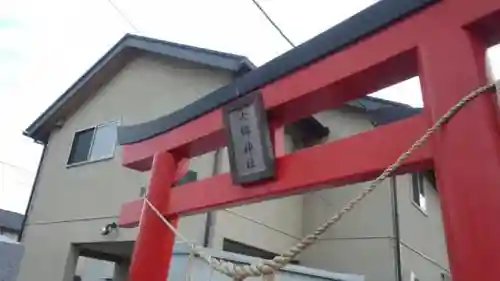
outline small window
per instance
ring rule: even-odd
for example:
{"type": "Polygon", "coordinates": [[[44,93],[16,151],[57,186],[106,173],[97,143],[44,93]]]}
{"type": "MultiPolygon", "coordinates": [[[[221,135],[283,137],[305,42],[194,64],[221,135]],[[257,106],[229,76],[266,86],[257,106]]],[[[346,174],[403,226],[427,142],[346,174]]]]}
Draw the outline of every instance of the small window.
{"type": "Polygon", "coordinates": [[[117,122],[109,122],[84,130],[75,133],[67,165],[85,162],[95,161],[113,157],[117,138],[117,122]]]}
{"type": "Polygon", "coordinates": [[[422,173],[416,173],[412,174],[412,182],[411,186],[412,192],[412,200],[414,204],[418,206],[421,210],[426,211],[426,201],[424,183],[424,177],[422,173]]]}

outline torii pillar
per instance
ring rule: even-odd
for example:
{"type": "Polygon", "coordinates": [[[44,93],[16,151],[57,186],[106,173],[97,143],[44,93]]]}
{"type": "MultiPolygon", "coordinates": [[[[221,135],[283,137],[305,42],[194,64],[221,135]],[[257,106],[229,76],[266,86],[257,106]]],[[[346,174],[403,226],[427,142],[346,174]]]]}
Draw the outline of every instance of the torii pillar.
{"type": "MultiPolygon", "coordinates": [[[[464,280],[474,278],[478,280],[495,280],[500,272],[500,143],[494,95],[483,95],[472,102],[433,138],[433,155],[444,220],[450,265],[454,280],[464,280]],[[495,272],[496,277],[487,272],[495,272]]],[[[422,43],[419,53],[422,75],[421,75],[425,105],[431,117],[435,121],[469,90],[487,83],[485,63],[486,48],[475,35],[466,30],[443,28],[437,28],[432,39],[422,43]]]]}

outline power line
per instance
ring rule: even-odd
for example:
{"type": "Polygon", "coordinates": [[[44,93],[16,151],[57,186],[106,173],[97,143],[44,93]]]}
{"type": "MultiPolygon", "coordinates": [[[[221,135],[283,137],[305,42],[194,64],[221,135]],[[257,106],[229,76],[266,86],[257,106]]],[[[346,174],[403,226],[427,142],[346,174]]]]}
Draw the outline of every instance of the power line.
{"type": "Polygon", "coordinates": [[[296,240],[300,240],[301,238],[288,233],[275,227],[268,225],[260,221],[244,215],[235,211],[228,209],[220,209],[223,211],[234,215],[243,219],[247,220],[264,227],[274,231],[282,234],[296,240]]]}
{"type": "MultiPolygon", "coordinates": [[[[264,223],[258,220],[247,216],[235,211],[228,209],[220,209],[220,211],[223,211],[259,225],[268,229],[282,234],[288,237],[298,241],[302,240],[302,237],[295,236],[282,230],[272,226],[264,223]]],[[[319,238],[318,241],[325,241],[345,239],[371,239],[386,238],[384,237],[375,237],[368,236],[366,237],[335,237],[319,238]]],[[[313,193],[320,197],[322,201],[330,207],[334,207],[334,205],[321,195],[317,193],[313,193]]]]}
{"type": "MultiPolygon", "coordinates": [[[[257,1],[258,0],[252,0],[252,1],[267,19],[274,27],[287,42],[294,48],[296,47],[294,43],[287,37],[279,26],[274,22],[257,1]]],[[[368,109],[367,108],[361,101],[357,100],[354,101],[357,103],[368,113],[368,109]]],[[[371,126],[376,127],[376,125],[373,120],[369,119],[369,122],[373,125],[371,126]]]]}
{"type": "MultiPolygon", "coordinates": [[[[296,47],[294,43],[286,36],[282,30],[270,17],[260,5],[256,0],[252,0],[252,1],[267,19],[281,35],[294,49],[296,47]]],[[[297,239],[300,239],[287,233],[283,233],[283,232],[273,228],[260,222],[233,212],[233,214],[252,221],[256,223],[266,227],[271,228],[276,231],[278,231],[290,237],[297,239]]],[[[313,194],[317,195],[321,200],[323,203],[329,206],[333,205],[320,194],[315,192],[313,194]]],[[[366,108],[361,102],[357,101],[362,107],[366,109],[366,108]]],[[[227,208],[226,211],[228,211],[227,208]]]]}
{"type": "Polygon", "coordinates": [[[260,5],[257,1],[258,0],[252,0],[252,1],[261,12],[274,27],[287,42],[294,48],[295,48],[295,44],[287,37],[281,29],[270,17],[266,12],[260,5]]]}
{"type": "MultiPolygon", "coordinates": [[[[274,27],[287,42],[294,48],[296,47],[294,43],[286,36],[282,30],[270,17],[260,5],[257,1],[258,0],[252,0],[252,1],[267,19],[274,27]]],[[[271,227],[253,219],[243,216],[239,214],[233,213],[234,214],[241,217],[255,222],[256,223],[279,232],[293,238],[298,239],[298,238],[271,227]]],[[[320,194],[315,192],[313,194],[317,195],[325,205],[327,205],[331,207],[334,205],[320,194]]],[[[365,111],[367,113],[368,113],[368,109],[367,108],[361,101],[357,100],[354,101],[359,104],[365,111]]],[[[373,127],[377,127],[374,121],[368,118],[369,121],[373,127]]]]}
{"type": "Polygon", "coordinates": [[[108,0],[108,2],[115,10],[115,11],[119,13],[120,15],[128,24],[135,31],[139,33],[141,33],[139,30],[125,14],[125,13],[122,12],[120,8],[116,5],[114,3],[112,0],[108,0]]]}

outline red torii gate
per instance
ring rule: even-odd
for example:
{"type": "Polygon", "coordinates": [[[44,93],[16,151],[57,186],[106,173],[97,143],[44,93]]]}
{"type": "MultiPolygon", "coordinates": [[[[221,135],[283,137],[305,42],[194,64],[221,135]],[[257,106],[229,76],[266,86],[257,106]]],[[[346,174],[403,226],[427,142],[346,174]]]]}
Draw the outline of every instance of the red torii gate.
{"type": "MultiPolygon", "coordinates": [[[[119,136],[123,149],[123,166],[140,171],[152,170],[148,198],[174,225],[179,216],[237,204],[311,190],[314,186],[327,183],[332,186],[341,186],[350,183],[369,180],[376,176],[415,140],[452,105],[470,91],[486,83],[485,66],[485,48],[500,42],[500,0],[383,0],[357,15],[211,94],[199,102],[169,116],[144,124],[120,128],[119,136]],[[170,189],[172,183],[184,173],[185,160],[226,145],[220,104],[257,89],[261,92],[272,132],[276,158],[276,179],[247,188],[233,184],[229,173],[170,189]],[[419,115],[341,140],[305,149],[283,157],[283,125],[325,109],[332,108],[415,75],[419,75],[423,91],[424,111],[419,115]],[[342,159],[342,165],[321,165],[326,159],[342,159]]],[[[435,169],[441,201],[451,272],[455,281],[497,281],[500,277],[500,160],[499,115],[492,95],[482,95],[467,106],[431,139],[431,143],[407,160],[398,172],[403,173],[431,167],[435,169]]],[[[135,246],[130,273],[131,281],[162,281],[166,279],[174,240],[172,233],[149,208],[145,208],[135,246]]],[[[142,207],[142,199],[124,204],[118,223],[124,226],[137,225],[142,207]]]]}

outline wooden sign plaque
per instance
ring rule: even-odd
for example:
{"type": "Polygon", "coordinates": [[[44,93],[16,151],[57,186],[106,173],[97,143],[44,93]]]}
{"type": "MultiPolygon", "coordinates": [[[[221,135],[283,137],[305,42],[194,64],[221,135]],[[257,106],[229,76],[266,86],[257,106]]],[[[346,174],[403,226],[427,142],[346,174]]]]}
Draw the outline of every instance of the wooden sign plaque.
{"type": "Polygon", "coordinates": [[[228,152],[232,178],[234,183],[239,184],[247,184],[274,177],[274,157],[265,110],[260,92],[256,91],[239,98],[226,105],[223,109],[223,116],[228,142],[228,152]]]}

